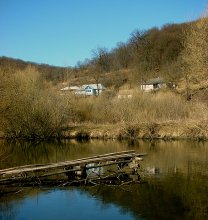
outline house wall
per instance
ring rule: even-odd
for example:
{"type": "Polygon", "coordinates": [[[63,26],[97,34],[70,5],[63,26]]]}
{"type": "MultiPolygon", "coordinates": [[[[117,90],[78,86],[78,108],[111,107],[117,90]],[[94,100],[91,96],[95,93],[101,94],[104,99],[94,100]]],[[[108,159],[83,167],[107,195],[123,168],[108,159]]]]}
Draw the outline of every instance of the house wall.
{"type": "Polygon", "coordinates": [[[85,95],[85,91],[77,91],[73,94],[78,95],[85,95]]]}
{"type": "MultiPolygon", "coordinates": [[[[85,91],[85,95],[92,95],[90,96],[94,95],[98,95],[98,90],[96,89],[86,89],[85,91]]],[[[103,91],[99,89],[99,94],[103,93],[101,92],[103,91]]]]}
{"type": "Polygon", "coordinates": [[[148,91],[154,90],[162,88],[166,88],[168,86],[164,83],[161,84],[161,83],[158,84],[145,85],[141,85],[141,90],[148,91]]]}
{"type": "Polygon", "coordinates": [[[100,88],[98,92],[98,89],[96,89],[90,86],[83,86],[81,87],[76,87],[79,89],[76,89],[76,88],[72,90],[72,89],[69,91],[73,91],[75,95],[88,96],[94,96],[102,93],[104,91],[101,89],[100,88]]]}
{"type": "Polygon", "coordinates": [[[166,83],[162,83],[161,85],[160,83],[160,88],[167,88],[167,84],[166,83]]]}
{"type": "MultiPolygon", "coordinates": [[[[103,91],[104,90],[99,89],[99,93],[100,95],[103,91]]],[[[98,94],[98,90],[97,89],[95,90],[96,94],[98,94]]]]}
{"type": "Polygon", "coordinates": [[[153,85],[141,85],[141,89],[147,91],[153,90],[153,85]]]}
{"type": "Polygon", "coordinates": [[[93,89],[88,89],[90,88],[86,89],[85,90],[85,95],[95,95],[93,93],[93,89]]]}

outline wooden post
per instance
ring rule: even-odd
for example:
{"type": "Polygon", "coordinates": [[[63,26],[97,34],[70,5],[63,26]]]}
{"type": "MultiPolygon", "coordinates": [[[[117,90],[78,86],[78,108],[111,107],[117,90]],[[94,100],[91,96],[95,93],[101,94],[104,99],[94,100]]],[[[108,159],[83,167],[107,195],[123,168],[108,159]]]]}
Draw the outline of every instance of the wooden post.
{"type": "Polygon", "coordinates": [[[86,173],[87,170],[86,165],[85,163],[81,170],[82,172],[81,177],[84,179],[88,178],[87,177],[87,171],[86,173]]]}
{"type": "MultiPolygon", "coordinates": [[[[68,171],[70,172],[66,172],[66,176],[68,177],[68,181],[75,179],[75,171],[68,171]]],[[[73,166],[69,166],[65,169],[68,170],[73,170],[73,166]]]]}

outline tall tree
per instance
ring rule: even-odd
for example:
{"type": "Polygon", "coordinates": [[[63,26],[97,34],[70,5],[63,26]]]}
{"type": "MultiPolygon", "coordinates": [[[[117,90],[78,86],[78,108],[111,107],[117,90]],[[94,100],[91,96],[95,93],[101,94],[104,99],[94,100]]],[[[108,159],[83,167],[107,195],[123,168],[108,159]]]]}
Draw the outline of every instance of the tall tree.
{"type": "Polygon", "coordinates": [[[115,66],[119,69],[120,68],[128,68],[130,64],[132,57],[130,49],[126,43],[119,42],[121,43],[118,43],[116,48],[114,49],[112,53],[114,54],[114,66],[116,62],[117,65],[115,66]]]}
{"type": "Polygon", "coordinates": [[[99,86],[101,75],[102,74],[105,72],[108,72],[110,69],[110,62],[111,64],[110,54],[109,54],[107,49],[106,48],[102,48],[98,47],[98,48],[92,51],[94,57],[92,61],[90,70],[92,71],[94,78],[95,81],[97,85],[98,96],[99,94],[99,86]]]}
{"type": "Polygon", "coordinates": [[[207,79],[208,75],[208,17],[206,16],[202,16],[201,18],[194,23],[191,23],[189,28],[185,33],[184,49],[182,53],[183,67],[184,76],[186,84],[187,99],[190,99],[191,91],[194,87],[199,86],[204,83],[207,79]]]}
{"type": "Polygon", "coordinates": [[[110,64],[111,60],[110,59],[110,55],[107,49],[105,48],[98,47],[98,48],[92,51],[94,59],[94,64],[97,70],[97,71],[102,72],[108,72],[110,69],[110,64]]]}

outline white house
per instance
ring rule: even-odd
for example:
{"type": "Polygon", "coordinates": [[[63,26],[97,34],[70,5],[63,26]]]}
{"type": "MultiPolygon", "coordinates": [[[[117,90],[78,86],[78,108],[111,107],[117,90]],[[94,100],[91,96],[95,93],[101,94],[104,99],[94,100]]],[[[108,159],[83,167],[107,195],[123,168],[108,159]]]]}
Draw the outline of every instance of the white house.
{"type": "Polygon", "coordinates": [[[106,88],[101,84],[87,84],[80,86],[76,86],[66,87],[60,90],[63,91],[70,91],[74,93],[76,95],[92,96],[96,96],[101,94],[105,89],[106,91],[106,88]]]}
{"type": "Polygon", "coordinates": [[[148,91],[157,90],[162,88],[166,88],[167,86],[167,85],[164,80],[158,77],[159,78],[153,78],[141,84],[141,90],[148,91]]]}
{"type": "Polygon", "coordinates": [[[75,92],[75,94],[80,95],[95,96],[99,95],[105,90],[107,89],[101,84],[85,84],[87,85],[82,85],[80,88],[80,90],[75,92]]]}

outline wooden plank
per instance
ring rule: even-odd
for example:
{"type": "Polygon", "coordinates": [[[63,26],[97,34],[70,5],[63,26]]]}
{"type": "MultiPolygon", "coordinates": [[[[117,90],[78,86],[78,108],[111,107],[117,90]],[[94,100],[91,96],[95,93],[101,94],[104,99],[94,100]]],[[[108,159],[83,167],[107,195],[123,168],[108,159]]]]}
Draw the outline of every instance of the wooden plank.
{"type": "Polygon", "coordinates": [[[84,164],[92,163],[97,162],[101,162],[109,160],[113,160],[126,158],[130,158],[135,155],[129,154],[124,154],[122,155],[118,155],[105,157],[103,158],[87,159],[75,161],[64,162],[60,163],[56,163],[49,165],[37,167],[27,168],[22,168],[20,169],[3,172],[2,171],[1,175],[15,174],[27,172],[31,172],[44,170],[49,169],[58,168],[68,166],[74,166],[84,164]]]}
{"type": "MultiPolygon", "coordinates": [[[[117,164],[126,162],[130,162],[130,160],[121,160],[123,161],[112,162],[105,164],[93,165],[95,166],[87,167],[86,170],[88,170],[90,169],[102,167],[109,166],[117,164]]],[[[69,173],[67,172],[79,171],[83,169],[81,168],[76,168],[78,169],[73,169],[60,171],[51,173],[44,174],[37,177],[45,177],[54,175],[58,174],[69,173]]]]}
{"type": "Polygon", "coordinates": [[[3,173],[7,171],[17,170],[17,169],[35,167],[47,165],[51,165],[49,164],[33,164],[29,165],[26,165],[14,167],[3,169],[0,170],[0,176],[1,174],[2,173],[3,173]]]}
{"type": "Polygon", "coordinates": [[[135,153],[136,158],[137,157],[140,157],[147,156],[147,153],[135,153]]]}
{"type": "MultiPolygon", "coordinates": [[[[87,167],[86,166],[86,170],[89,170],[95,168],[104,167],[113,165],[121,163],[127,163],[131,161],[129,160],[120,160],[122,161],[117,161],[104,164],[98,164],[93,166],[87,167]]],[[[43,177],[50,176],[58,174],[66,173],[75,171],[79,171],[83,169],[80,167],[81,168],[67,170],[59,171],[57,172],[44,174],[38,177],[43,177]]]]}
{"type": "MultiPolygon", "coordinates": [[[[18,177],[19,176],[15,177],[11,177],[0,179],[0,182],[13,181],[29,179],[40,178],[47,177],[49,176],[61,174],[71,172],[78,171],[82,170],[81,166],[80,168],[71,169],[67,170],[58,171],[50,173],[43,174],[39,175],[18,177]]],[[[87,169],[85,170],[89,170],[90,169],[102,167],[109,166],[121,163],[127,163],[131,161],[129,160],[120,160],[122,161],[117,161],[104,164],[100,164],[85,168],[87,169]]]]}
{"type": "MultiPolygon", "coordinates": [[[[134,150],[130,150],[126,151],[116,152],[100,155],[94,156],[78,159],[62,162],[59,162],[59,164],[64,163],[64,164],[70,162],[86,160],[96,158],[101,158],[109,156],[118,155],[129,153],[133,153],[136,151],[134,150]]],[[[7,171],[17,170],[26,168],[30,168],[31,166],[31,168],[39,166],[39,167],[49,165],[56,164],[54,163],[51,163],[47,164],[36,164],[26,165],[14,167],[0,170],[0,175],[6,172],[7,171]]]]}
{"type": "Polygon", "coordinates": [[[6,175],[13,175],[22,173],[27,172],[31,172],[44,170],[48,169],[59,168],[67,166],[73,166],[90,163],[97,162],[101,162],[109,160],[113,160],[126,158],[130,158],[135,156],[135,153],[127,154],[119,152],[115,153],[111,153],[110,155],[112,156],[106,155],[100,155],[89,158],[80,159],[72,161],[68,161],[59,163],[49,164],[50,165],[37,166],[37,168],[34,164],[34,167],[19,167],[19,169],[17,169],[6,171],[2,170],[0,174],[5,176],[6,175]]]}
{"type": "MultiPolygon", "coordinates": [[[[88,160],[100,158],[103,158],[116,155],[128,154],[135,153],[135,150],[130,150],[128,151],[124,151],[111,153],[100,155],[94,156],[83,158],[73,160],[61,162],[56,163],[58,164],[62,164],[76,162],[78,163],[79,161],[82,162],[84,160],[88,160]]],[[[54,164],[53,162],[52,164],[54,164]]]]}

